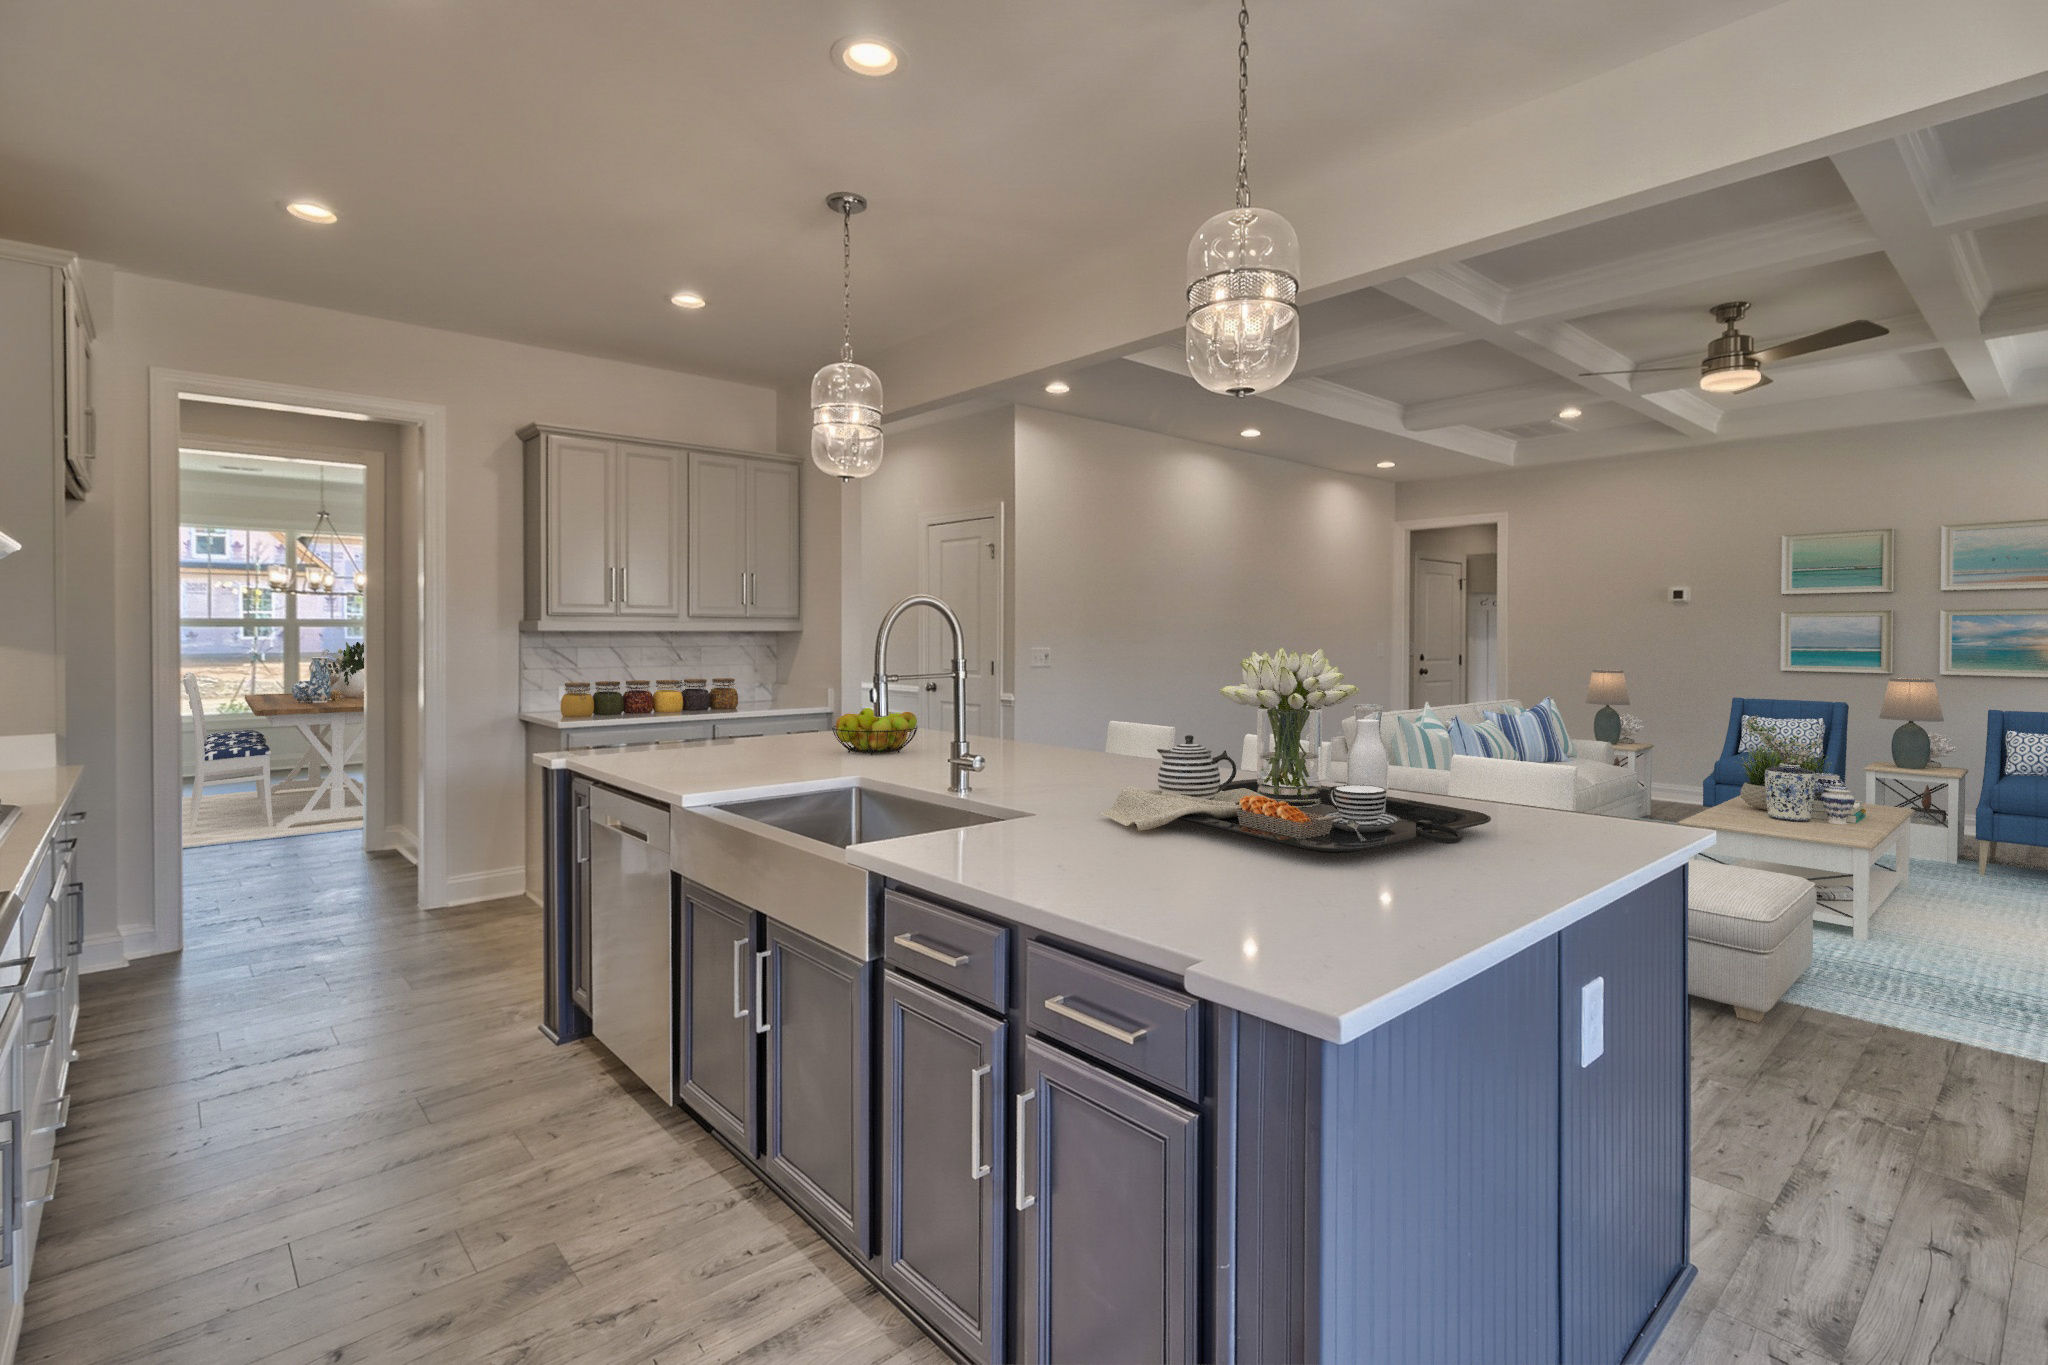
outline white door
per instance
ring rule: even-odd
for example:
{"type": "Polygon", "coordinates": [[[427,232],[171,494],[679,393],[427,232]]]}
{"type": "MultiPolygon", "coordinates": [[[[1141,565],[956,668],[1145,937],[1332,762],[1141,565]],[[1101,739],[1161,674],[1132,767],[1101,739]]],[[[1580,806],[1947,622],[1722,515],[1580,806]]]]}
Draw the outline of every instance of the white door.
{"type": "Polygon", "coordinates": [[[679,617],[677,560],[679,510],[681,502],[681,456],[670,449],[621,445],[618,449],[619,506],[616,525],[619,531],[616,553],[620,615],[679,617]]]}
{"type": "Polygon", "coordinates": [[[752,461],[747,470],[748,571],[747,612],[750,617],[792,619],[799,615],[799,467],[779,462],[752,461]]]}
{"type": "Polygon", "coordinates": [[[688,457],[688,615],[694,618],[740,617],[746,614],[746,461],[735,457],[691,452],[688,457]]]}
{"type": "Polygon", "coordinates": [[[1456,705],[1464,702],[1464,611],[1463,566],[1460,562],[1417,558],[1411,578],[1411,707],[1456,705]]]}
{"type": "MultiPolygon", "coordinates": [[[[960,618],[966,654],[967,733],[994,737],[998,730],[999,655],[1002,628],[1001,579],[996,518],[986,516],[926,525],[922,590],[945,601],[960,618]]],[[[921,612],[922,665],[919,671],[934,672],[950,670],[952,651],[950,633],[936,613],[921,612]]],[[[923,707],[909,706],[920,713],[920,728],[932,724],[941,735],[950,735],[952,724],[951,681],[928,682],[923,707]]]]}
{"type": "Polygon", "coordinates": [[[608,615],[615,614],[612,534],[615,491],[613,480],[614,448],[610,443],[549,435],[547,439],[547,607],[550,615],[608,615]]]}

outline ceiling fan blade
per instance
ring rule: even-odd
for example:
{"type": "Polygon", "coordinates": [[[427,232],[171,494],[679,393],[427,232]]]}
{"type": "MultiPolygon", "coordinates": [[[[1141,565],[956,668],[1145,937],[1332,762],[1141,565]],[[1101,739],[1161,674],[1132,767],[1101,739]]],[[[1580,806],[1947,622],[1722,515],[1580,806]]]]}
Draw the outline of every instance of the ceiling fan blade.
{"type": "Polygon", "coordinates": [[[1868,320],[1858,320],[1772,346],[1753,354],[1758,362],[1768,363],[1887,335],[1889,329],[1868,320]]]}
{"type": "Polygon", "coordinates": [[[1693,364],[1670,366],[1640,367],[1629,370],[1602,372],[1579,372],[1578,377],[1601,377],[1672,372],[1695,369],[1693,364]]]}

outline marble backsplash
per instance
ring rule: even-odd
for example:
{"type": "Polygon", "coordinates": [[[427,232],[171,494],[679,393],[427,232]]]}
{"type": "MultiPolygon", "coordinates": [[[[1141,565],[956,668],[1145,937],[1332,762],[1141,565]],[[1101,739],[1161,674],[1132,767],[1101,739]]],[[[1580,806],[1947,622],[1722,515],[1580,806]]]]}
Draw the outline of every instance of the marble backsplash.
{"type": "Polygon", "coordinates": [[[701,677],[733,677],[742,705],[771,703],[775,698],[780,636],[763,633],[733,633],[557,632],[520,635],[520,708],[522,712],[557,710],[563,682],[701,677]]]}

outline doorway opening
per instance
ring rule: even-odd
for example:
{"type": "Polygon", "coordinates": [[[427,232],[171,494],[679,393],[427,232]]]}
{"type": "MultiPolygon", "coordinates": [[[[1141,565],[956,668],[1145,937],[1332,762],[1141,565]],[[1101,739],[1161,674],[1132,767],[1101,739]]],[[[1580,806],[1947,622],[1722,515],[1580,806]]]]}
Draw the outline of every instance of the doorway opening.
{"type": "MultiPolygon", "coordinates": [[[[966,664],[966,733],[1001,739],[1007,716],[1003,706],[1008,612],[1004,507],[997,504],[951,513],[927,513],[921,519],[922,538],[918,589],[950,604],[961,622],[966,664]]],[[[935,613],[920,613],[920,672],[939,672],[951,669],[952,639],[935,613]]],[[[921,710],[920,727],[930,725],[937,734],[950,734],[953,726],[951,685],[927,679],[922,695],[907,708],[921,710]]]]}
{"type": "Polygon", "coordinates": [[[1505,687],[1501,657],[1502,597],[1499,573],[1501,525],[1496,517],[1404,524],[1397,549],[1399,592],[1394,609],[1406,643],[1394,689],[1409,708],[1454,706],[1499,699],[1505,687]]]}

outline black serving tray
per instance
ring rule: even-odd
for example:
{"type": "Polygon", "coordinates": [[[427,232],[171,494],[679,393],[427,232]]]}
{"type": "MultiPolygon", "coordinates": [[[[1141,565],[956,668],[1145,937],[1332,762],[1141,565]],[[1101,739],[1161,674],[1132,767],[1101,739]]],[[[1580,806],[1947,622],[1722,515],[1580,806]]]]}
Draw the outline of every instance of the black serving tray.
{"type": "MultiPolygon", "coordinates": [[[[1440,843],[1456,843],[1462,839],[1462,831],[1489,822],[1490,816],[1481,812],[1389,796],[1388,811],[1396,818],[1386,825],[1354,831],[1340,822],[1326,835],[1313,838],[1293,839],[1247,829],[1230,816],[1199,814],[1187,816],[1175,823],[1322,854],[1354,855],[1378,852],[1420,839],[1440,843]]],[[[1331,809],[1322,798],[1328,789],[1324,787],[1313,802],[1303,798],[1292,801],[1314,817],[1331,809]]],[[[1255,781],[1244,781],[1227,784],[1222,790],[1254,790],[1255,781]]]]}

